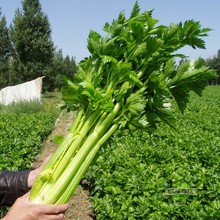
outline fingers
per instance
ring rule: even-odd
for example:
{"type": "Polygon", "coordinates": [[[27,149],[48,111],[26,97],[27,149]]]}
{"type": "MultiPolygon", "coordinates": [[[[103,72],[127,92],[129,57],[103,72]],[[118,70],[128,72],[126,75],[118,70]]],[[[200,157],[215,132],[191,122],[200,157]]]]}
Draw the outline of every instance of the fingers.
{"type": "Polygon", "coordinates": [[[68,205],[67,204],[63,205],[45,205],[35,204],[31,207],[33,208],[29,213],[30,220],[63,220],[64,218],[64,214],[67,209],[68,209],[68,205]]]}
{"type": "Polygon", "coordinates": [[[64,214],[67,209],[68,209],[68,205],[66,204],[64,205],[37,205],[39,206],[35,209],[36,213],[33,213],[35,217],[36,216],[40,216],[39,220],[43,219],[41,220],[63,220],[64,218],[64,214]],[[43,217],[40,217],[41,215],[43,217]]]}
{"type": "Polygon", "coordinates": [[[45,216],[45,220],[63,220],[64,219],[64,215],[65,214],[61,213],[57,215],[49,215],[45,216]]]}
{"type": "Polygon", "coordinates": [[[38,168],[35,169],[30,172],[28,178],[28,188],[31,188],[33,184],[37,177],[48,161],[50,159],[51,155],[49,155],[38,168]]]}
{"type": "Polygon", "coordinates": [[[69,207],[69,205],[67,204],[57,205],[59,204],[36,204],[29,201],[29,197],[30,193],[27,193],[21,197],[18,198],[8,212],[5,219],[12,220],[16,219],[17,220],[63,220],[64,218],[64,214],[69,207]]]}
{"type": "Polygon", "coordinates": [[[69,204],[35,204],[30,202],[29,200],[30,192],[29,192],[25,194],[19,199],[27,200],[27,201],[31,204],[37,207],[37,206],[41,209],[45,211],[45,213],[50,214],[52,214],[57,213],[55,214],[63,213],[69,208],[69,204]]]}
{"type": "Polygon", "coordinates": [[[50,215],[63,213],[69,208],[68,204],[65,204],[61,205],[40,205],[38,206],[43,206],[38,208],[43,208],[45,213],[46,214],[50,215]]]}
{"type": "Polygon", "coordinates": [[[29,201],[30,192],[29,192],[27,193],[21,197],[19,198],[22,199],[30,208],[30,206],[34,208],[34,211],[38,212],[34,214],[39,215],[43,215],[48,216],[49,219],[54,220],[58,219],[57,220],[63,219],[65,213],[69,207],[69,205],[67,204],[36,204],[29,201]]]}
{"type": "MultiPolygon", "coordinates": [[[[55,215],[48,215],[39,213],[35,214],[37,213],[30,213],[24,217],[28,217],[23,219],[28,220],[63,220],[64,218],[64,214],[62,213],[55,215]]],[[[24,220],[22,219],[24,218],[20,219],[20,220],[24,220]]]]}

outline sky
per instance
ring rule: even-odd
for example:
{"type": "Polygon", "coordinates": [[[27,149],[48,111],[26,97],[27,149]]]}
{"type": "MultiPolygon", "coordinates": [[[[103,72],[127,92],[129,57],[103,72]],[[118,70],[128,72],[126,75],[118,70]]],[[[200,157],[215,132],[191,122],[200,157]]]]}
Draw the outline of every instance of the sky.
{"type": "MultiPolygon", "coordinates": [[[[63,56],[67,55],[74,58],[78,62],[88,56],[89,56],[89,52],[87,49],[87,40],[90,30],[96,31],[104,36],[102,29],[105,23],[107,22],[111,23],[113,19],[116,19],[121,11],[125,12],[126,17],[129,17],[136,0],[64,0],[40,0],[42,10],[48,17],[48,18],[52,32],[52,39],[56,48],[62,50],[63,56]]],[[[159,20],[159,24],[168,25],[171,23],[177,23],[192,19],[199,22],[203,28],[211,28],[212,30],[208,37],[204,37],[206,49],[194,49],[187,47],[180,51],[192,59],[196,59],[199,57],[203,57],[204,59],[211,58],[215,55],[220,48],[220,15],[219,11],[220,7],[220,0],[138,0],[141,12],[151,10],[153,10],[153,18],[159,20]]],[[[13,21],[16,9],[22,9],[22,0],[0,0],[0,6],[2,13],[6,18],[7,24],[10,25],[13,21]]]]}

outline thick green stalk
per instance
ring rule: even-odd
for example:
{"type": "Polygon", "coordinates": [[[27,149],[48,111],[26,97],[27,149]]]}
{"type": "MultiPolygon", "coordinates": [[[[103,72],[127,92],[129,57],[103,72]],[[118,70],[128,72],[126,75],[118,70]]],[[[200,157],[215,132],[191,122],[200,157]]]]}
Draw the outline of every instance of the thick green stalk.
{"type": "Polygon", "coordinates": [[[73,125],[70,130],[71,133],[74,133],[79,126],[80,128],[80,123],[82,120],[83,119],[84,109],[81,109],[77,114],[76,119],[74,121],[73,125]]]}
{"type": "Polygon", "coordinates": [[[88,168],[92,162],[97,153],[100,148],[115,131],[118,127],[117,123],[116,125],[115,123],[102,137],[93,148],[89,153],[85,160],[84,159],[83,163],[78,170],[68,187],[65,191],[65,193],[61,195],[61,196],[56,203],[59,204],[63,204],[67,203],[78,185],[85,174],[88,168]]]}
{"type": "MultiPolygon", "coordinates": [[[[30,197],[30,201],[34,201],[50,189],[51,187],[58,179],[68,165],[71,160],[71,159],[75,154],[79,147],[83,143],[84,139],[87,135],[93,125],[97,120],[97,113],[93,112],[84,123],[84,125],[81,130],[80,134],[75,134],[75,136],[74,137],[72,133],[69,133],[59,147],[58,147],[49,160],[35,182],[31,190],[30,197]]],[[[79,117],[81,118],[81,114],[79,117]]]]}
{"type": "Polygon", "coordinates": [[[31,190],[30,196],[30,200],[32,200],[34,198],[39,196],[39,194],[44,187],[44,185],[45,183],[50,181],[53,174],[53,172],[59,162],[60,162],[61,156],[62,155],[67,151],[72,142],[73,137],[72,133],[69,133],[64,140],[57,149],[56,152],[57,153],[54,153],[46,164],[45,166],[34,183],[31,190]]]}
{"type": "MultiPolygon", "coordinates": [[[[82,145],[77,153],[67,166],[66,166],[64,171],[61,174],[58,180],[45,190],[44,193],[33,200],[32,201],[37,203],[41,203],[52,204],[56,203],[62,195],[63,194],[64,194],[66,189],[69,185],[71,181],[74,177],[80,167],[83,163],[89,153],[92,149],[97,143],[98,141],[110,127],[112,124],[112,122],[120,109],[120,106],[121,105],[117,104],[112,112],[108,114],[104,120],[103,120],[101,116],[102,123],[97,127],[95,127],[93,132],[91,132],[82,145]]],[[[101,113],[97,112],[97,116],[101,113]]]]}

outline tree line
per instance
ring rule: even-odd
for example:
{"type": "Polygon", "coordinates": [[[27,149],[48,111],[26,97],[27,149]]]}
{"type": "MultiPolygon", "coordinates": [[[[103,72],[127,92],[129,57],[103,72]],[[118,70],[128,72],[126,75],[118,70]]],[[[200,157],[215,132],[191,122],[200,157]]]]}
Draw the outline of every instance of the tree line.
{"type": "Polygon", "coordinates": [[[56,89],[60,89],[62,85],[64,76],[65,77],[71,78],[76,70],[76,63],[74,58],[69,56],[63,57],[62,50],[56,48],[52,40],[50,23],[49,23],[47,15],[43,12],[39,0],[22,0],[22,9],[17,9],[12,23],[8,27],[6,19],[0,8],[0,89],[28,81],[38,77],[45,76],[43,80],[43,91],[53,91],[56,89]]]}
{"type": "MultiPolygon", "coordinates": [[[[63,57],[62,50],[56,48],[52,40],[50,23],[49,23],[47,15],[43,12],[39,0],[22,0],[22,9],[17,9],[12,23],[7,27],[6,19],[0,9],[0,89],[28,81],[38,77],[45,76],[43,80],[43,91],[52,91],[56,89],[60,89],[62,86],[64,76],[65,77],[71,78],[76,71],[76,63],[73,57],[70,58],[69,56],[63,57]]],[[[211,58],[207,59],[206,63],[210,68],[215,69],[220,77],[220,49],[217,54],[211,58]]],[[[209,84],[220,84],[220,78],[217,79],[209,80],[209,84]]]]}
{"type": "Polygon", "coordinates": [[[220,50],[218,50],[217,54],[212,57],[213,58],[208,58],[206,61],[206,65],[211,68],[215,70],[217,73],[219,77],[218,78],[209,80],[209,84],[214,85],[220,85],[220,50]]]}

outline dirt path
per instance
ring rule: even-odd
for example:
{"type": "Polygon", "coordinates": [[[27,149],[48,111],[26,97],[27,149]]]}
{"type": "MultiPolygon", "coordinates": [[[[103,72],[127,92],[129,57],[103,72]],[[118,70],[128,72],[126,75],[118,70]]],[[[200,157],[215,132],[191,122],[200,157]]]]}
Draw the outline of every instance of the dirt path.
{"type": "MultiPolygon", "coordinates": [[[[92,211],[92,207],[91,204],[88,199],[89,193],[88,189],[84,188],[80,185],[76,190],[72,198],[69,203],[70,207],[65,216],[65,220],[92,220],[94,219],[92,211]]],[[[36,167],[43,162],[45,158],[51,154],[56,149],[57,145],[53,142],[53,137],[60,134],[65,135],[67,134],[74,119],[74,114],[72,113],[63,113],[57,121],[55,127],[55,128],[51,134],[47,139],[45,142],[44,146],[41,153],[37,156],[33,164],[33,167],[36,167]]]]}

